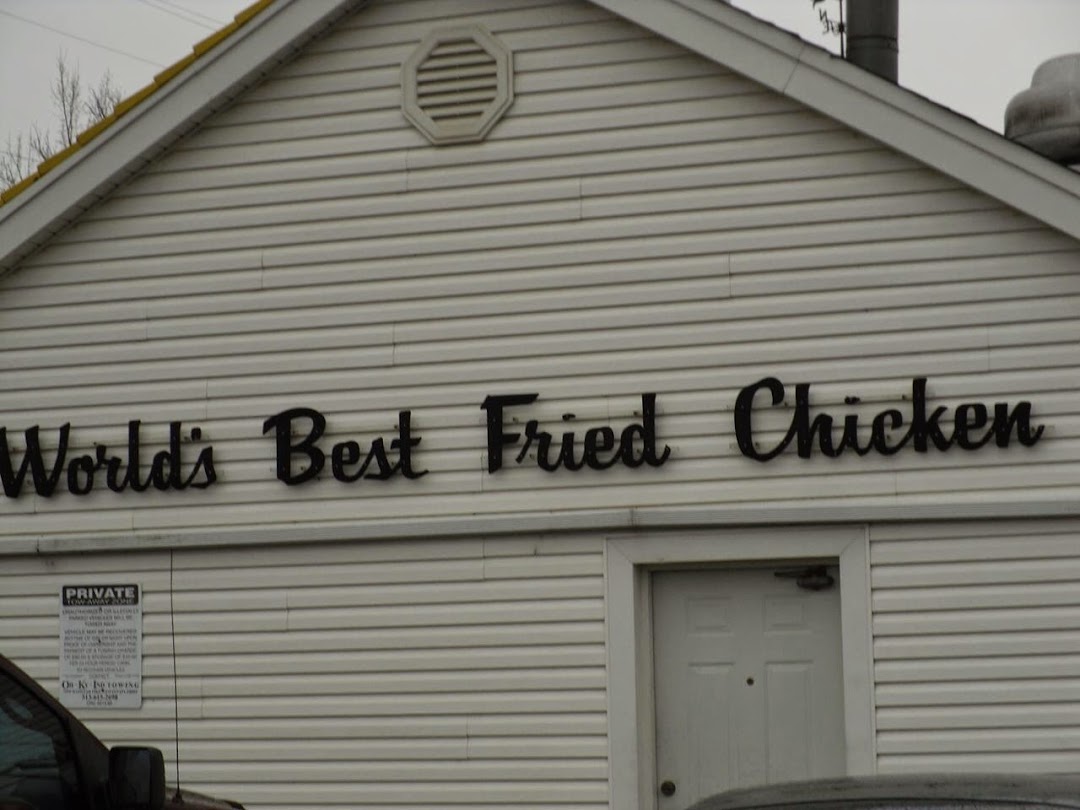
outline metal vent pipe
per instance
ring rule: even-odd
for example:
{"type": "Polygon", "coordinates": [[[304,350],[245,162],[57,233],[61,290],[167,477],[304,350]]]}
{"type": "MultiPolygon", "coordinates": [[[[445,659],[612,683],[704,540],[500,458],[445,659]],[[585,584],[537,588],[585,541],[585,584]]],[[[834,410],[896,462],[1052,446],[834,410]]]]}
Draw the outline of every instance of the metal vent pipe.
{"type": "Polygon", "coordinates": [[[1039,66],[1035,71],[1030,88],[1019,92],[1006,107],[1004,135],[1051,159],[1080,171],[1080,76],[1080,54],[1074,53],[1051,58],[1039,66]]]}
{"type": "Polygon", "coordinates": [[[847,60],[894,83],[898,81],[898,0],[846,0],[847,18],[845,25],[846,35],[847,60]]]}

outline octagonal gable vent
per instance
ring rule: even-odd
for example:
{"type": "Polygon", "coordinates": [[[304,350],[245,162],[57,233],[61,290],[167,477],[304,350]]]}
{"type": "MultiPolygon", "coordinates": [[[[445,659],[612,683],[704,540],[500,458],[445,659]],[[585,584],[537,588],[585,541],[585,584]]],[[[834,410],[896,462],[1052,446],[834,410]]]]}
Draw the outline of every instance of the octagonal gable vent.
{"type": "Polygon", "coordinates": [[[403,113],[432,143],[441,144],[482,141],[513,102],[512,55],[507,47],[480,25],[466,25],[435,30],[427,35],[403,66],[403,113]]]}

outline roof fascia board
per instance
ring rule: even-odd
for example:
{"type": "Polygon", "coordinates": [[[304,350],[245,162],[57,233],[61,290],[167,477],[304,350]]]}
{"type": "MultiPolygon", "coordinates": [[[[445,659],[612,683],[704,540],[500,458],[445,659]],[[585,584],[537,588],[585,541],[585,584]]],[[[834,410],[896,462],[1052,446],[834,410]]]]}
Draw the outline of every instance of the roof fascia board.
{"type": "Polygon", "coordinates": [[[591,0],[594,4],[657,33],[891,147],[1073,237],[1080,238],[1080,175],[951,111],[876,76],[718,0],[591,0]]]}
{"type": "Polygon", "coordinates": [[[367,0],[282,0],[269,6],[225,42],[194,61],[181,75],[163,86],[67,161],[0,209],[0,275],[9,270],[127,178],[139,171],[181,136],[276,67],[340,17],[366,4],[367,0]]]}

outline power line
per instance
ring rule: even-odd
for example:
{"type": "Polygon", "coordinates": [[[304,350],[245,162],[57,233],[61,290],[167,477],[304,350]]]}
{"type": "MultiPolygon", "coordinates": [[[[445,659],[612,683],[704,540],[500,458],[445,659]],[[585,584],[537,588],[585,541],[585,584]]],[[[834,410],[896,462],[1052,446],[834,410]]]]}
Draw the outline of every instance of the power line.
{"type": "Polygon", "coordinates": [[[165,66],[161,63],[156,62],[128,52],[52,27],[41,22],[20,16],[5,10],[0,10],[0,15],[8,17],[19,21],[86,44],[160,68],[165,66]]]}
{"type": "Polygon", "coordinates": [[[177,3],[170,0],[156,0],[162,5],[168,6],[196,17],[200,17],[217,27],[221,27],[225,25],[225,21],[216,18],[205,14],[177,3]]]}
{"type": "Polygon", "coordinates": [[[205,23],[164,7],[151,3],[150,0],[137,0],[150,8],[168,14],[175,18],[211,31],[216,30],[214,26],[209,25],[205,23]]]}

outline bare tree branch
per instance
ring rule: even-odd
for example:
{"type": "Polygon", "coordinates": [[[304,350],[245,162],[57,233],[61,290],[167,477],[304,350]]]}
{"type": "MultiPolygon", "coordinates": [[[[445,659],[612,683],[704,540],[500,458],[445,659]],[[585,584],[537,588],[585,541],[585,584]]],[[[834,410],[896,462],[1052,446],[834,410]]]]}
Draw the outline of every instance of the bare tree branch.
{"type": "Polygon", "coordinates": [[[55,153],[55,149],[49,131],[40,129],[35,123],[31,128],[27,136],[27,155],[29,159],[35,162],[39,162],[47,159],[55,153]]]}
{"type": "Polygon", "coordinates": [[[55,109],[59,118],[61,147],[65,147],[74,142],[80,130],[82,89],[78,72],[70,67],[65,56],[62,52],[57,58],[56,67],[56,75],[53,82],[52,93],[55,109]]]}
{"type": "Polygon", "coordinates": [[[9,133],[4,150],[0,150],[0,186],[7,187],[13,185],[29,172],[33,164],[24,141],[24,136],[20,133],[13,139],[9,133]]]}
{"type": "Polygon", "coordinates": [[[8,134],[6,149],[0,149],[0,189],[11,186],[32,172],[37,164],[70,145],[85,128],[111,115],[116,105],[122,98],[122,91],[114,82],[109,71],[104,74],[96,87],[91,88],[85,95],[78,68],[69,63],[65,54],[61,52],[56,59],[56,73],[51,86],[54,113],[59,134],[54,138],[49,128],[43,128],[34,122],[25,133],[20,133],[13,138],[8,134]]]}
{"type": "Polygon", "coordinates": [[[84,111],[88,118],[87,125],[91,125],[106,118],[113,113],[116,106],[122,99],[122,91],[114,82],[110,72],[106,71],[100,80],[97,86],[90,89],[89,97],[84,104],[84,111]]]}

